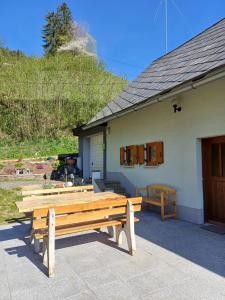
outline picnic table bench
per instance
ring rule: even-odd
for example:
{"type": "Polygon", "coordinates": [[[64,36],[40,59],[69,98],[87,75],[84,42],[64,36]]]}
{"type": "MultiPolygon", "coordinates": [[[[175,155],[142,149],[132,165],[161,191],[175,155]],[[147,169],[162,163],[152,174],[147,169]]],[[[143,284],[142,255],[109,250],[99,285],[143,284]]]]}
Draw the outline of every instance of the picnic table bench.
{"type": "Polygon", "coordinates": [[[115,236],[117,244],[121,246],[122,238],[121,232],[125,232],[126,236],[130,255],[133,255],[136,248],[134,228],[134,222],[139,221],[134,216],[134,212],[141,210],[142,197],[130,198],[129,199],[124,196],[110,192],[96,193],[87,192],[85,193],[76,193],[69,195],[71,199],[65,198],[65,195],[50,195],[48,199],[41,197],[43,199],[35,199],[26,201],[16,202],[19,212],[32,212],[33,216],[32,230],[34,237],[36,251],[39,251],[40,240],[43,240],[43,262],[47,265],[49,277],[53,277],[55,272],[55,237],[90,230],[97,230],[103,227],[107,227],[110,234],[114,233],[113,227],[115,230],[115,236]]]}

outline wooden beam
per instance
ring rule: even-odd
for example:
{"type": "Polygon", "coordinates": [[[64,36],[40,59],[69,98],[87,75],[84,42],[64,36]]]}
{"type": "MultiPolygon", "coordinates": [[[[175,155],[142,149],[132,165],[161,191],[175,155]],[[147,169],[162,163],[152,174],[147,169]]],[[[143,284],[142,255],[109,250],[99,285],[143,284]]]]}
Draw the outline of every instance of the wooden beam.
{"type": "Polygon", "coordinates": [[[49,217],[48,236],[48,273],[49,277],[54,277],[55,269],[55,211],[52,207],[50,210],[49,208],[49,217]]]}

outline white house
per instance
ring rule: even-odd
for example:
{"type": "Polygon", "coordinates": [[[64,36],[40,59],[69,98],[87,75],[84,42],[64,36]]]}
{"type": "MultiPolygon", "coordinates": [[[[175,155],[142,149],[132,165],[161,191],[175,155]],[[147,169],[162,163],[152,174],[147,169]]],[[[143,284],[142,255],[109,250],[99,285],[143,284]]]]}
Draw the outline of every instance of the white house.
{"type": "Polygon", "coordinates": [[[82,160],[83,177],[90,177],[92,170],[100,170],[103,178],[119,180],[129,193],[133,194],[136,186],[140,187],[152,183],[162,183],[177,188],[177,205],[178,217],[195,223],[212,222],[225,223],[225,19],[222,20],[171,52],[156,60],[133,81],[127,87],[119,96],[114,99],[87,124],[79,128],[74,129],[74,135],[79,136],[80,155],[82,160]]]}

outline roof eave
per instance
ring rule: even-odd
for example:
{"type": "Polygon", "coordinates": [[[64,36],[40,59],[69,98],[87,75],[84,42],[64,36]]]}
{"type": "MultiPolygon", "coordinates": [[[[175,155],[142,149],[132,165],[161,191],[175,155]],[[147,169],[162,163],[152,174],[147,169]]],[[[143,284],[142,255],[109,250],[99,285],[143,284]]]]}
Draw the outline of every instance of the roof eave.
{"type": "Polygon", "coordinates": [[[198,87],[212,81],[225,77],[225,65],[219,67],[204,73],[203,74],[199,76],[199,75],[170,89],[164,91],[158,94],[132,106],[117,113],[113,114],[108,117],[103,118],[86,125],[81,129],[86,130],[99,125],[103,123],[107,122],[113,119],[118,118],[132,111],[136,111],[146,106],[159,102],[163,101],[169,98],[198,87]]]}

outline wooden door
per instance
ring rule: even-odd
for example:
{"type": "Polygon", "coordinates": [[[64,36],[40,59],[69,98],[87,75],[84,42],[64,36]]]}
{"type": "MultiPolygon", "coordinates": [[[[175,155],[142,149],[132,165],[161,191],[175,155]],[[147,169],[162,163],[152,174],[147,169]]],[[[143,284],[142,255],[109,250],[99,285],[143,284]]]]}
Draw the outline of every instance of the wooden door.
{"type": "Polygon", "coordinates": [[[220,137],[212,138],[202,140],[203,176],[204,205],[205,222],[217,223],[221,223],[225,224],[225,136],[220,137]]]}
{"type": "Polygon", "coordinates": [[[100,171],[101,173],[101,178],[103,178],[103,170],[104,166],[103,159],[104,156],[103,151],[103,134],[97,134],[99,135],[94,135],[90,137],[90,178],[92,174],[92,171],[100,171]]]}

